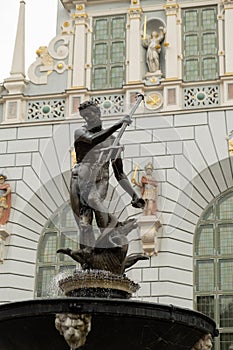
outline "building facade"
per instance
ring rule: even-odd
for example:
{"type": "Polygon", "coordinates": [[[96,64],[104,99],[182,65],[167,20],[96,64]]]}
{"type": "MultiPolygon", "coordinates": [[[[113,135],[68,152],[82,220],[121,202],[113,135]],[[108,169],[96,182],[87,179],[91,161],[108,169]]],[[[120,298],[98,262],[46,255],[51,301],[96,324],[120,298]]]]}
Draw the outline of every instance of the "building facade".
{"type": "MultiPolygon", "coordinates": [[[[158,207],[157,218],[163,226],[158,229],[158,254],[153,254],[147,261],[139,262],[126,273],[142,287],[134,298],[196,309],[215,318],[221,334],[216,343],[216,349],[228,349],[233,343],[233,316],[232,312],[233,292],[233,246],[232,239],[233,217],[233,187],[231,145],[233,122],[233,44],[231,37],[233,26],[233,0],[199,0],[194,2],[186,0],[121,0],[98,1],[60,0],[58,4],[57,34],[47,46],[38,47],[36,61],[28,68],[28,79],[25,78],[24,49],[24,1],[20,2],[19,20],[11,73],[1,86],[0,109],[0,167],[12,189],[12,200],[9,221],[1,230],[0,303],[53,295],[51,280],[61,271],[74,268],[74,261],[54,254],[60,246],[77,246],[77,234],[69,203],[69,182],[72,163],[73,133],[83,122],[77,109],[81,102],[91,99],[100,104],[104,126],[110,126],[133,108],[136,93],[142,93],[145,98],[133,116],[133,123],[125,131],[121,142],[126,146],[123,153],[125,171],[131,179],[138,164],[138,179],[144,172],[144,167],[151,161],[158,184],[158,207]]],[[[114,200],[114,211],[123,219],[135,216],[140,220],[141,212],[130,206],[130,199],[119,187],[111,175],[110,192],[121,200],[114,200]]],[[[137,240],[132,239],[132,250],[139,249],[137,240]]]]}

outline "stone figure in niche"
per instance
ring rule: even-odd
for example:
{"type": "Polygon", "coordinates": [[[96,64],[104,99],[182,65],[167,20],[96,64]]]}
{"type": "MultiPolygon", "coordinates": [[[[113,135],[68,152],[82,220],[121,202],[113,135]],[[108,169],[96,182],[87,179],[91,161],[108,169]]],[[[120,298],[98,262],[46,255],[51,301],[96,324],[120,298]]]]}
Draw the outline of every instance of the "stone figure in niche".
{"type": "Polygon", "coordinates": [[[91,101],[86,101],[80,105],[79,110],[81,115],[87,123],[74,132],[74,145],[77,163],[72,170],[70,194],[71,205],[80,233],[80,249],[76,251],[69,249],[59,249],[58,252],[66,254],[70,256],[81,264],[83,269],[90,269],[107,270],[116,274],[122,274],[125,268],[130,266],[138,260],[146,257],[141,255],[126,257],[128,246],[127,234],[133,230],[137,225],[136,220],[132,219],[123,222],[119,222],[116,216],[108,210],[104,204],[108,189],[109,181],[109,163],[112,164],[114,174],[121,187],[130,195],[132,206],[136,208],[144,208],[145,201],[137,195],[126,176],[123,170],[123,162],[119,154],[116,158],[117,150],[111,148],[115,139],[113,133],[122,127],[123,123],[131,124],[131,118],[126,116],[112,126],[107,129],[103,129],[102,125],[100,109],[97,104],[91,101]],[[94,217],[100,232],[99,236],[95,239],[93,224],[94,217]],[[112,150],[110,160],[108,160],[109,150],[112,150]]]}
{"type": "Polygon", "coordinates": [[[7,178],[5,175],[1,174],[0,175],[0,225],[5,225],[8,221],[10,212],[11,204],[11,189],[9,184],[5,182],[7,178]]]}
{"type": "Polygon", "coordinates": [[[147,48],[147,56],[146,54],[148,68],[150,73],[156,73],[160,72],[160,64],[159,60],[161,49],[161,44],[165,37],[165,29],[162,27],[159,28],[160,31],[158,32],[155,30],[152,31],[150,36],[143,37],[142,41],[142,45],[146,48],[147,48]]]}
{"type": "Polygon", "coordinates": [[[86,341],[86,338],[91,329],[91,315],[81,314],[82,315],[76,314],[57,314],[56,317],[55,322],[55,326],[62,336],[63,335],[67,343],[71,348],[72,349],[76,349],[84,345],[86,341]]]}
{"type": "Polygon", "coordinates": [[[137,182],[135,177],[133,177],[131,181],[136,185],[141,188],[142,197],[145,201],[145,205],[143,213],[145,215],[156,215],[157,211],[158,186],[158,184],[156,180],[153,175],[153,166],[151,162],[149,162],[145,167],[145,175],[142,176],[140,182],[137,182]]]}

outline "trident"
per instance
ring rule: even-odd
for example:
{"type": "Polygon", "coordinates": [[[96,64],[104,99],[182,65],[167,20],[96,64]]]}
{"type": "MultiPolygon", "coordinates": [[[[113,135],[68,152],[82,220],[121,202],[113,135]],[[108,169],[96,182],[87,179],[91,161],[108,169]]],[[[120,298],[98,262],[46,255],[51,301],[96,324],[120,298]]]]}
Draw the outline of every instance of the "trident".
{"type": "MultiPolygon", "coordinates": [[[[109,152],[105,160],[105,162],[111,161],[110,160],[112,156],[114,150],[115,151],[116,151],[113,162],[114,161],[118,158],[120,153],[121,153],[124,148],[124,146],[119,144],[119,142],[125,130],[128,125],[126,122],[124,122],[121,127],[116,138],[111,146],[111,147],[106,148],[102,148],[101,151],[98,161],[98,163],[100,163],[104,155],[108,150],[109,152]]],[[[137,95],[137,99],[129,114],[129,116],[131,119],[133,115],[141,102],[144,99],[144,95],[139,93],[137,95]]]]}

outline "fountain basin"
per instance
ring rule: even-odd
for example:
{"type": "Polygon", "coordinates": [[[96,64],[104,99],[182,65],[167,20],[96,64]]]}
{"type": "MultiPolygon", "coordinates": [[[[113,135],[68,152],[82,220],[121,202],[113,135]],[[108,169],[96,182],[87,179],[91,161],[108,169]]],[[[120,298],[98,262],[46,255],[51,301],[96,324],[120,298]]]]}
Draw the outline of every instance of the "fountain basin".
{"type": "Polygon", "coordinates": [[[55,327],[55,317],[57,313],[88,314],[92,315],[91,328],[85,344],[81,349],[85,350],[143,350],[147,349],[154,350],[190,350],[202,336],[209,333],[214,337],[218,335],[215,322],[207,316],[192,310],[175,307],[171,305],[166,305],[130,300],[115,299],[66,297],[53,299],[37,299],[0,305],[0,327],[1,331],[0,342],[0,349],[9,350],[71,350],[55,327]]]}

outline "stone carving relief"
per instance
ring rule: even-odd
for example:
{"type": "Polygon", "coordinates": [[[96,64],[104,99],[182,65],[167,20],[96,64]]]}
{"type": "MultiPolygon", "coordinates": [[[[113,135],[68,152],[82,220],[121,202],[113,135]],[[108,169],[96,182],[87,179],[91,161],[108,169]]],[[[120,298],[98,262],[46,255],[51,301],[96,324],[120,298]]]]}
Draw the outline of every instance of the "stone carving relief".
{"type": "Polygon", "coordinates": [[[70,48],[71,36],[69,35],[64,36],[60,35],[54,38],[50,43],[48,47],[44,46],[39,47],[39,48],[36,52],[38,56],[35,62],[29,67],[28,74],[29,78],[33,83],[38,85],[47,84],[48,76],[55,71],[59,74],[61,74],[69,68],[68,59],[70,48]]]}
{"type": "Polygon", "coordinates": [[[211,350],[212,346],[213,346],[212,343],[212,338],[211,334],[207,334],[205,335],[195,344],[191,350],[211,350]]]}
{"type": "Polygon", "coordinates": [[[158,85],[162,76],[163,72],[162,73],[163,68],[160,62],[164,61],[164,54],[162,51],[162,45],[165,39],[166,30],[163,22],[159,19],[155,18],[151,18],[147,21],[147,17],[145,14],[144,20],[142,36],[142,45],[146,50],[145,60],[147,65],[147,71],[145,77],[145,81],[146,85],[158,85]]]}
{"type": "Polygon", "coordinates": [[[33,121],[40,120],[47,120],[51,119],[55,120],[60,119],[64,119],[65,117],[65,99],[61,99],[57,98],[58,99],[50,100],[41,100],[29,101],[27,104],[27,120],[33,121]]]}
{"type": "Polygon", "coordinates": [[[137,186],[141,189],[141,195],[145,202],[145,206],[142,214],[139,218],[137,222],[140,230],[140,235],[142,243],[142,247],[145,254],[149,256],[157,255],[159,250],[158,239],[158,231],[162,226],[161,222],[157,218],[157,211],[158,189],[158,183],[155,178],[153,172],[153,165],[149,161],[145,167],[145,173],[138,182],[136,178],[137,176],[138,165],[136,165],[133,176],[131,180],[132,183],[137,186]]]}
{"type": "Polygon", "coordinates": [[[8,221],[11,207],[11,189],[10,185],[6,182],[7,177],[3,174],[0,174],[0,263],[3,263],[4,259],[5,247],[5,241],[9,234],[6,228],[6,225],[8,221]]]}
{"type": "Polygon", "coordinates": [[[11,189],[9,184],[5,182],[7,178],[5,175],[1,174],[0,175],[0,226],[4,225],[8,222],[11,206],[11,189]]]}
{"type": "Polygon", "coordinates": [[[183,92],[184,96],[184,108],[202,108],[206,106],[215,106],[219,105],[220,101],[219,86],[217,85],[209,85],[211,86],[194,87],[190,87],[184,88],[183,92]]]}
{"type": "Polygon", "coordinates": [[[86,341],[86,338],[91,329],[91,317],[90,315],[82,314],[81,315],[77,314],[57,314],[56,317],[55,322],[55,326],[62,336],[63,335],[67,343],[70,347],[72,349],[76,349],[84,345],[86,341]]]}
{"type": "Polygon", "coordinates": [[[124,113],[125,107],[124,99],[124,95],[120,94],[115,94],[113,95],[104,95],[96,97],[92,97],[94,98],[92,100],[98,104],[101,110],[102,115],[110,115],[124,113]]]}
{"type": "Polygon", "coordinates": [[[143,215],[147,216],[150,215],[156,215],[157,211],[157,206],[158,188],[158,184],[156,180],[153,175],[153,166],[151,162],[149,162],[145,167],[145,173],[141,178],[140,182],[139,183],[136,179],[136,174],[137,168],[135,168],[135,171],[133,177],[132,176],[131,182],[140,188],[141,188],[141,193],[142,197],[145,201],[145,206],[143,211],[143,215]]]}

